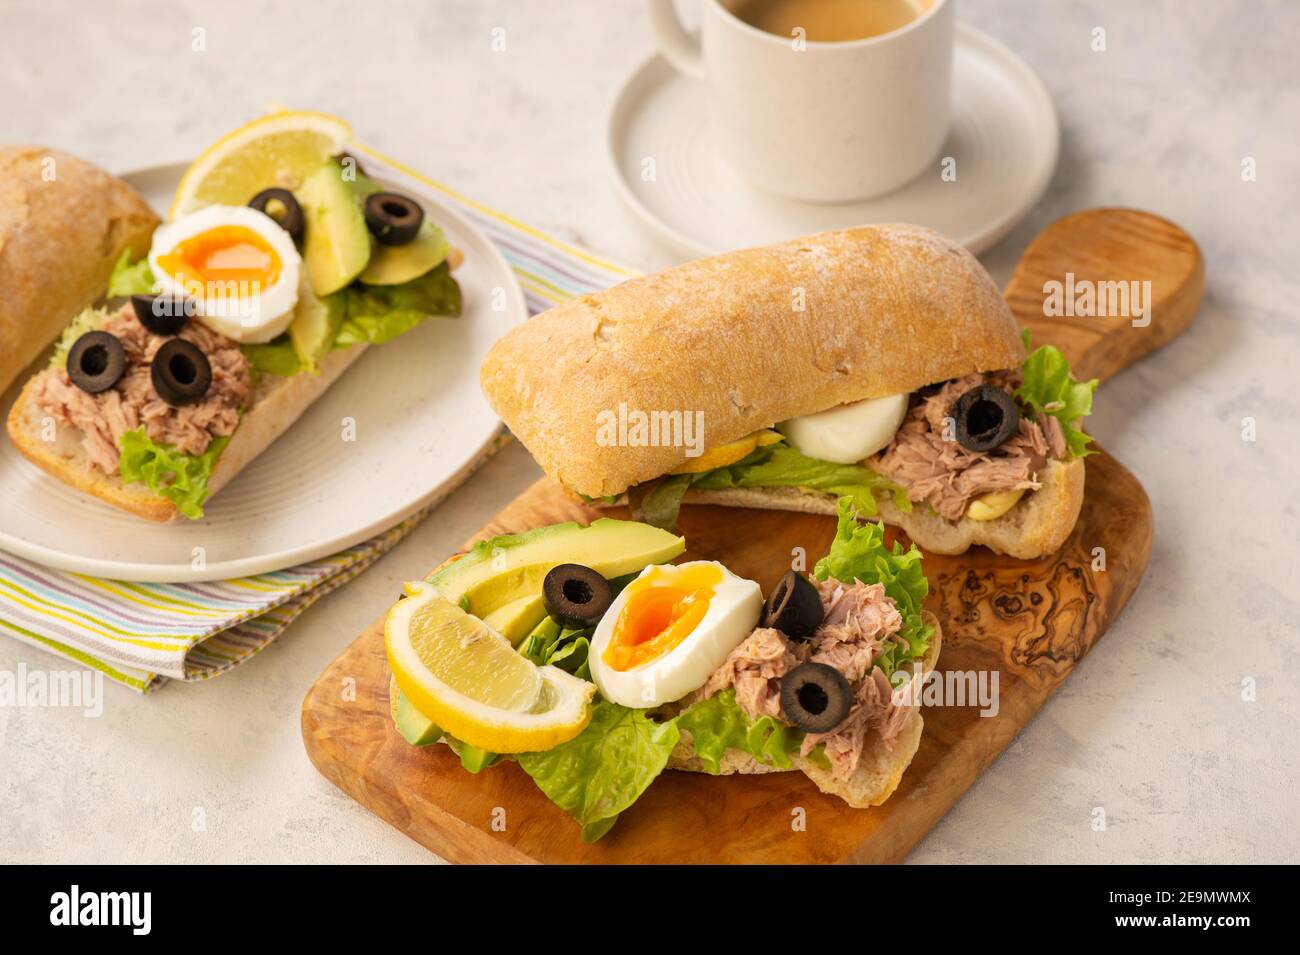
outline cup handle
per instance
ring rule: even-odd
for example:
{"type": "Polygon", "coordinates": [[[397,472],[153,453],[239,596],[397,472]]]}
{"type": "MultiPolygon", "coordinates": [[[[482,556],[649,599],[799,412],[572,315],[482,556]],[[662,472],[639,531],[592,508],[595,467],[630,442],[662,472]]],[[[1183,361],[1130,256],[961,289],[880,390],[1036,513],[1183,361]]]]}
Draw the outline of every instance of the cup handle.
{"type": "Polygon", "coordinates": [[[702,52],[698,39],[684,28],[674,6],[674,0],[648,0],[648,10],[651,24],[660,51],[675,68],[690,77],[703,78],[705,74],[702,52]]]}

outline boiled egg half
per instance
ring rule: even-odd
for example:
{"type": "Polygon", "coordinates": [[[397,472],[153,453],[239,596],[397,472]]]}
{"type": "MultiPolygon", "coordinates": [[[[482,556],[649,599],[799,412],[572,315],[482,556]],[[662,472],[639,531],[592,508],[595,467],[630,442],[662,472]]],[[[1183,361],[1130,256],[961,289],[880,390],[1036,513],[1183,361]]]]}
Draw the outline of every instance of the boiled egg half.
{"type": "Polygon", "coordinates": [[[703,685],[736,646],[753,632],[764,604],[758,583],[737,576],[715,561],[697,561],[676,565],[650,565],[616,597],[595,630],[589,657],[592,677],[604,698],[629,708],[649,708],[680,699],[703,685]]]}
{"type": "Polygon", "coordinates": [[[858,463],[889,445],[906,415],[909,401],[906,393],[844,404],[818,413],[795,418],[779,423],[776,427],[792,447],[810,457],[841,464],[858,463]]]}
{"type": "Polygon", "coordinates": [[[264,343],[284,332],[293,319],[298,293],[302,259],[288,233],[268,215],[249,207],[213,205],[158,227],[153,236],[149,261],[161,295],[176,299],[184,299],[196,318],[214,331],[238,342],[264,343]]]}

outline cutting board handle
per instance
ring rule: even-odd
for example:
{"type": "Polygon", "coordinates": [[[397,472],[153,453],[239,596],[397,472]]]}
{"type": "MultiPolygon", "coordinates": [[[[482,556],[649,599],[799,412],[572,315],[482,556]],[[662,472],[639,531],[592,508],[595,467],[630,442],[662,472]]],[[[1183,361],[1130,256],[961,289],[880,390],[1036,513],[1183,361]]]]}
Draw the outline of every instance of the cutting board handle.
{"type": "Polygon", "coordinates": [[[1073,213],[1050,224],[1027,247],[1004,293],[1017,320],[1030,330],[1034,343],[1057,345],[1070,362],[1076,379],[1107,379],[1179,335],[1193,320],[1204,294],[1204,261],[1196,242],[1181,228],[1155,214],[1127,208],[1098,208],[1073,213]]]}

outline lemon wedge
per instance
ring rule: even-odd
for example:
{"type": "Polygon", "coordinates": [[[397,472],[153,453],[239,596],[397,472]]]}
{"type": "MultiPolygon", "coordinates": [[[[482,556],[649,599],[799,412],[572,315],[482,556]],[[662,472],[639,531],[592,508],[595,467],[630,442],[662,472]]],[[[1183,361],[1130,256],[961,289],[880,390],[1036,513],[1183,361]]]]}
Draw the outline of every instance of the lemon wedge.
{"type": "Polygon", "coordinates": [[[517,653],[503,636],[441,595],[432,584],[406,584],[407,597],[392,607],[384,624],[388,661],[400,690],[418,710],[453,737],[496,754],[545,751],[578,735],[589,723],[595,686],[553,666],[539,667],[517,653]]]}
{"type": "Polygon", "coordinates": [[[343,150],[353,135],[351,128],[344,120],[324,113],[305,111],[281,111],[251,121],[228,134],[204,151],[186,171],[173,199],[167,218],[174,219],[212,204],[244,205],[261,190],[275,186],[294,189],[329,157],[343,150]]]}

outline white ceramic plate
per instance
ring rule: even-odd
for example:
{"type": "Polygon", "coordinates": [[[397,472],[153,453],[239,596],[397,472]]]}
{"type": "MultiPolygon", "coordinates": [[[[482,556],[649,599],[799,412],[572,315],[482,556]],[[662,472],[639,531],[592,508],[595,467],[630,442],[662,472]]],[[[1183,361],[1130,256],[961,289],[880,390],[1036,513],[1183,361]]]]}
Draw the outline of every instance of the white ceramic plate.
{"type": "Polygon", "coordinates": [[[1022,60],[995,39],[959,22],[956,35],[952,129],[941,155],[956,159],[956,181],[941,181],[938,165],[891,194],[864,201],[829,206],[770,196],[744,184],[712,146],[703,81],[685,78],[655,54],[631,75],[615,98],[608,121],[607,150],[616,187],[625,202],[660,238],[682,254],[693,257],[764,244],[814,232],[882,222],[909,222],[934,228],[978,254],[994,245],[1021,221],[1045,191],[1058,159],[1059,131],[1055,108],[1040,80],[1022,60]],[[654,158],[655,176],[647,182],[643,171],[645,159],[654,158]]]}
{"type": "MultiPolygon", "coordinates": [[[[455,319],[433,318],[393,342],[371,348],[263,454],[206,503],[204,520],[160,525],[118,511],[50,477],[23,459],[7,438],[0,439],[0,549],[58,569],[123,580],[165,582],[215,580],[268,572],[329,555],[378,534],[437,498],[490,452],[500,426],[479,389],[478,368],[492,342],[527,317],[524,298],[511,268],[494,245],[478,229],[429,190],[367,156],[366,171],[390,188],[415,196],[466,258],[455,274],[464,295],[463,313],[455,319]],[[505,291],[505,309],[493,310],[490,298],[497,287],[505,291]],[[355,421],[355,441],[343,441],[344,418],[355,421]],[[201,546],[205,562],[195,568],[196,548],[201,546]]],[[[185,167],[174,163],[124,175],[157,210],[165,210],[185,167]]],[[[5,416],[22,382],[3,397],[5,416]]]]}

